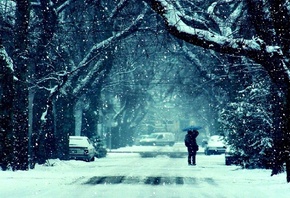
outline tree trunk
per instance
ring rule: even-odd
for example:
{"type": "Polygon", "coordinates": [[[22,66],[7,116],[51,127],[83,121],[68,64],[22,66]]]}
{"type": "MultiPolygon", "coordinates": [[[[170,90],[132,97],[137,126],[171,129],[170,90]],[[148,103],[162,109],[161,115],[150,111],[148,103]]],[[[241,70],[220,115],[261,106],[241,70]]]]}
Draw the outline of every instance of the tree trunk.
{"type": "Polygon", "coordinates": [[[12,161],[12,132],[13,100],[14,95],[13,82],[13,74],[12,61],[8,56],[1,42],[1,37],[0,40],[0,95],[0,162],[2,170],[6,170],[12,161]]]}
{"type": "MultiPolygon", "coordinates": [[[[49,158],[54,158],[56,154],[55,151],[54,126],[53,109],[53,98],[50,98],[50,94],[47,90],[41,89],[35,89],[33,104],[33,114],[32,131],[30,144],[32,147],[31,152],[33,163],[38,163],[43,164],[49,158]],[[47,115],[45,120],[40,120],[44,112],[47,115]]],[[[36,52],[33,56],[33,60],[35,65],[34,70],[30,72],[32,76],[36,79],[44,79],[49,73],[53,72],[51,65],[49,64],[51,60],[48,52],[50,49],[49,41],[50,43],[54,34],[57,21],[57,17],[55,12],[50,4],[50,0],[42,0],[40,3],[40,8],[39,19],[41,19],[40,28],[39,42],[37,46],[36,52]]]]}
{"type": "MultiPolygon", "coordinates": [[[[19,80],[15,82],[14,86],[15,90],[15,96],[13,102],[13,133],[14,143],[13,141],[14,146],[13,150],[14,158],[12,166],[13,170],[26,170],[28,167],[28,88],[26,83],[24,83],[26,80],[26,72],[19,71],[17,76],[19,80]]],[[[19,60],[18,65],[21,67],[26,67],[26,64],[19,60]]]]}
{"type": "Polygon", "coordinates": [[[286,120],[285,135],[285,153],[286,171],[286,178],[288,183],[290,183],[290,142],[289,144],[290,140],[290,87],[288,87],[287,95],[286,100],[287,104],[286,105],[286,111],[285,116],[286,120]]]}
{"type": "Polygon", "coordinates": [[[35,144],[33,144],[32,133],[33,135],[33,125],[34,121],[33,116],[33,103],[35,94],[35,90],[34,89],[30,89],[29,92],[29,98],[28,117],[29,128],[28,133],[28,147],[29,165],[32,170],[35,166],[34,158],[35,158],[34,148],[35,144]]]}
{"type": "Polygon", "coordinates": [[[280,173],[283,172],[284,156],[284,151],[285,143],[283,140],[283,136],[284,130],[283,132],[284,125],[283,127],[284,123],[283,120],[281,116],[284,114],[283,107],[280,105],[283,104],[283,98],[277,89],[277,87],[272,87],[272,99],[271,104],[273,104],[273,125],[272,130],[274,130],[273,137],[274,144],[273,147],[273,158],[272,175],[275,175],[280,173]]]}
{"type": "Polygon", "coordinates": [[[120,134],[120,127],[118,126],[114,127],[111,127],[111,149],[116,149],[121,147],[120,142],[121,135],[120,134]]]}
{"type": "Polygon", "coordinates": [[[55,122],[56,124],[56,129],[55,134],[56,144],[57,156],[59,159],[63,159],[65,160],[69,159],[69,135],[74,135],[75,130],[74,111],[75,100],[74,99],[67,96],[59,96],[55,102],[56,118],[55,122]]]}
{"type": "Polygon", "coordinates": [[[28,52],[27,48],[28,38],[28,28],[30,12],[30,0],[16,0],[17,9],[16,7],[15,34],[14,42],[15,46],[15,51],[13,59],[15,64],[15,77],[18,79],[14,81],[15,98],[14,96],[13,100],[13,131],[12,135],[13,139],[13,157],[12,170],[28,170],[28,95],[28,85],[27,81],[28,73],[28,52]]]}

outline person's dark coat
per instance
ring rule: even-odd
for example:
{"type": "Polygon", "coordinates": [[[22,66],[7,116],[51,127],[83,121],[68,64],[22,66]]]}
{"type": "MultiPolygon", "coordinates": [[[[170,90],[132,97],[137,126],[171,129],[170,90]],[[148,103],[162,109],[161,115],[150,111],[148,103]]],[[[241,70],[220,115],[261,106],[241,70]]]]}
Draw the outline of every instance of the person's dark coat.
{"type": "Polygon", "coordinates": [[[196,138],[198,135],[199,134],[198,131],[191,131],[193,132],[188,132],[188,134],[186,134],[185,138],[184,142],[185,140],[185,146],[189,148],[187,149],[194,151],[198,151],[198,146],[196,140],[196,138]]]}

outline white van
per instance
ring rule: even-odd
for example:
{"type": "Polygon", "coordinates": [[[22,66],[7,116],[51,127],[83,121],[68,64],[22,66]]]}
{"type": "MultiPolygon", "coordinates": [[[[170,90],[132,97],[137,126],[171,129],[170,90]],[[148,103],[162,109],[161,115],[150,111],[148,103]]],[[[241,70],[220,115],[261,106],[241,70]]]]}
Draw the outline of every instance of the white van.
{"type": "Polygon", "coordinates": [[[144,146],[146,145],[150,145],[157,146],[155,145],[161,146],[170,145],[168,146],[173,146],[175,143],[175,137],[173,133],[165,132],[160,132],[156,133],[152,133],[147,137],[140,140],[140,145],[144,146]]]}

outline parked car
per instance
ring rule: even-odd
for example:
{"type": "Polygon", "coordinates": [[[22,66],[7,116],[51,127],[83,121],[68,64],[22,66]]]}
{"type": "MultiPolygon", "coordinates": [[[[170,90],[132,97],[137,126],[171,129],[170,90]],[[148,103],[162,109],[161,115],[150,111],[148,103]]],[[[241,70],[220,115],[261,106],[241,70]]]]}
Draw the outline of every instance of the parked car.
{"type": "Polygon", "coordinates": [[[94,161],[96,152],[95,148],[91,142],[88,137],[84,136],[69,136],[69,157],[72,159],[79,159],[87,161],[94,161]]]}
{"type": "Polygon", "coordinates": [[[160,132],[156,133],[152,133],[147,137],[140,140],[140,145],[145,146],[145,145],[162,146],[166,145],[173,146],[175,143],[175,137],[173,133],[167,132],[160,132]]]}
{"type": "Polygon", "coordinates": [[[204,155],[219,154],[225,153],[226,147],[226,146],[223,140],[222,136],[214,135],[215,136],[211,136],[208,141],[205,147],[204,153],[206,154],[204,155]]]}

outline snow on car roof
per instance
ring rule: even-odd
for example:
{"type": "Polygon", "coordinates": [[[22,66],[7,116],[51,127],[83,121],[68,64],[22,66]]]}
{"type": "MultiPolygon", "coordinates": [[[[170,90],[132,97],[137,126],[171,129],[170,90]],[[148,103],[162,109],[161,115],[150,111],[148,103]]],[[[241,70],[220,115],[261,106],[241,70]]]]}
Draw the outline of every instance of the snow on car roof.
{"type": "Polygon", "coordinates": [[[210,147],[214,146],[218,147],[222,146],[221,147],[225,146],[224,142],[223,141],[223,137],[218,135],[215,135],[210,137],[208,142],[208,146],[212,146],[210,147]]]}
{"type": "Polygon", "coordinates": [[[70,136],[69,139],[69,145],[70,145],[73,146],[71,145],[77,146],[75,145],[80,146],[85,146],[85,147],[89,145],[88,138],[85,136],[70,136]]]}

